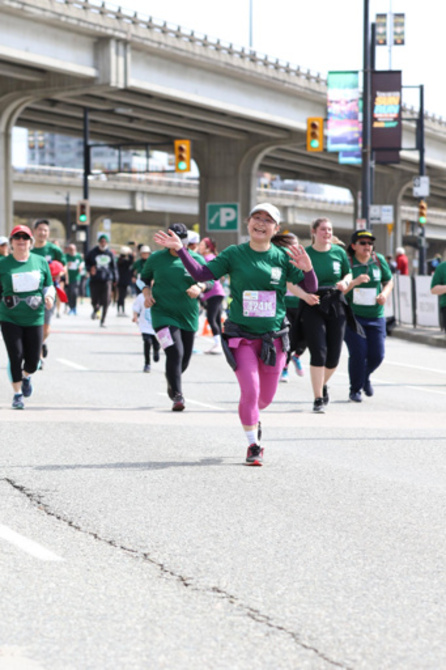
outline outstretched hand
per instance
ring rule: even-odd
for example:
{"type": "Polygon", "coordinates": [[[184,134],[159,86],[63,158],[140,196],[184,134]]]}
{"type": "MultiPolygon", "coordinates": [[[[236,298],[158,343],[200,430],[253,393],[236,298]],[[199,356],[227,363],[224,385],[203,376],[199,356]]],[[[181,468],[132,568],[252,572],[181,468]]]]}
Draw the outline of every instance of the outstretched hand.
{"type": "Polygon", "coordinates": [[[183,246],[180,238],[173,231],[169,230],[166,232],[160,230],[154,236],[154,240],[157,244],[166,248],[175,250],[176,251],[180,250],[183,246]]]}
{"type": "Polygon", "coordinates": [[[308,272],[312,270],[312,264],[311,260],[309,256],[302,245],[294,245],[285,249],[290,257],[290,263],[299,269],[305,272],[308,272]]]}

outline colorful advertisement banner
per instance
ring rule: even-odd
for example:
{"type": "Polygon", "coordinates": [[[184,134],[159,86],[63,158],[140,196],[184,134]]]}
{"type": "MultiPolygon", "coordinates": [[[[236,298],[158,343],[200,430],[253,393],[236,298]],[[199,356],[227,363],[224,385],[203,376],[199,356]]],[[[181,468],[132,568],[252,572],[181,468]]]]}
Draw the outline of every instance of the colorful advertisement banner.
{"type": "Polygon", "coordinates": [[[361,127],[359,109],[359,76],[357,71],[345,72],[328,72],[327,112],[327,151],[336,152],[344,152],[361,151],[361,127]]]}
{"type": "Polygon", "coordinates": [[[371,83],[372,99],[372,117],[371,140],[372,150],[397,150],[401,149],[402,134],[401,113],[401,94],[402,82],[401,71],[376,71],[372,73],[371,83]]]}

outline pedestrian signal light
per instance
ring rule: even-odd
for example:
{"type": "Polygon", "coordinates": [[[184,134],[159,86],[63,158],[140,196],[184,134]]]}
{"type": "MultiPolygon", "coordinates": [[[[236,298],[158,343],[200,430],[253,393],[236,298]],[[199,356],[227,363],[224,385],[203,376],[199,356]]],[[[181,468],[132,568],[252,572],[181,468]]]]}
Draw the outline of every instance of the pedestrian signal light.
{"type": "Polygon", "coordinates": [[[189,172],[191,168],[191,144],[190,140],[174,140],[175,162],[175,172],[189,172]]]}
{"type": "Polygon", "coordinates": [[[90,224],[90,205],[88,200],[82,200],[77,203],[76,215],[77,225],[85,226],[90,224]]]}
{"type": "Polygon", "coordinates": [[[418,222],[421,226],[427,223],[427,203],[423,200],[422,199],[419,203],[418,216],[418,222]]]}
{"type": "Polygon", "coordinates": [[[311,117],[307,119],[307,151],[312,152],[319,152],[323,151],[324,129],[323,121],[324,121],[322,117],[311,117]]]}

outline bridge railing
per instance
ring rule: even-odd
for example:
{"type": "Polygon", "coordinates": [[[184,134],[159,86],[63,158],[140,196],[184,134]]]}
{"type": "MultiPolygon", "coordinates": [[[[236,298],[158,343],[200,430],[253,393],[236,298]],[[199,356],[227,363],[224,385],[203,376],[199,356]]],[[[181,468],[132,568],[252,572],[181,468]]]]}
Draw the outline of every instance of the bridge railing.
{"type": "Polygon", "coordinates": [[[308,69],[304,69],[285,60],[271,57],[266,54],[216,38],[211,37],[206,34],[187,29],[177,25],[136,12],[129,12],[117,6],[98,0],[54,0],[57,4],[73,6],[106,17],[118,20],[124,23],[144,28],[188,42],[230,55],[237,58],[261,65],[273,70],[282,72],[319,83],[326,83],[326,79],[319,74],[308,69]]]}

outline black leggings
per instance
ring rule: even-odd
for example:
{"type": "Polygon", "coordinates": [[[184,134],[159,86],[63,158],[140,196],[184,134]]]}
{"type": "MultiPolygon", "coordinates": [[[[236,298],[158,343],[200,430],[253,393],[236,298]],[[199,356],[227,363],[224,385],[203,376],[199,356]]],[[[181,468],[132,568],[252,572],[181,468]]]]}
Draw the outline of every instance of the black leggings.
{"type": "Polygon", "coordinates": [[[20,326],[9,322],[3,321],[1,324],[2,333],[9,359],[11,371],[12,381],[15,383],[22,381],[22,370],[26,370],[30,375],[36,371],[39,364],[43,340],[43,326],[20,326]]]}
{"type": "Polygon", "coordinates": [[[168,326],[174,344],[164,350],[166,357],[166,374],[167,380],[174,394],[182,394],[182,382],[181,375],[187,368],[189,364],[193,349],[195,332],[183,330],[175,326],[168,326]]]}
{"type": "Polygon", "coordinates": [[[324,314],[317,306],[304,305],[302,316],[302,322],[304,334],[310,353],[310,365],[317,367],[325,367],[329,369],[333,369],[337,367],[340,358],[346,324],[346,318],[343,312],[337,316],[324,314]]]}
{"type": "Polygon", "coordinates": [[[156,354],[158,354],[160,349],[160,345],[155,335],[147,333],[142,333],[142,336],[144,344],[144,353],[145,365],[151,365],[151,348],[153,344],[153,351],[156,359],[157,358],[156,354]]]}
{"type": "Polygon", "coordinates": [[[111,298],[111,282],[90,282],[90,288],[91,302],[94,310],[98,311],[101,306],[102,308],[101,323],[104,323],[111,298]]]}
{"type": "Polygon", "coordinates": [[[221,334],[221,326],[222,306],[223,296],[216,295],[209,298],[206,302],[206,313],[209,325],[214,336],[221,334]]]}

